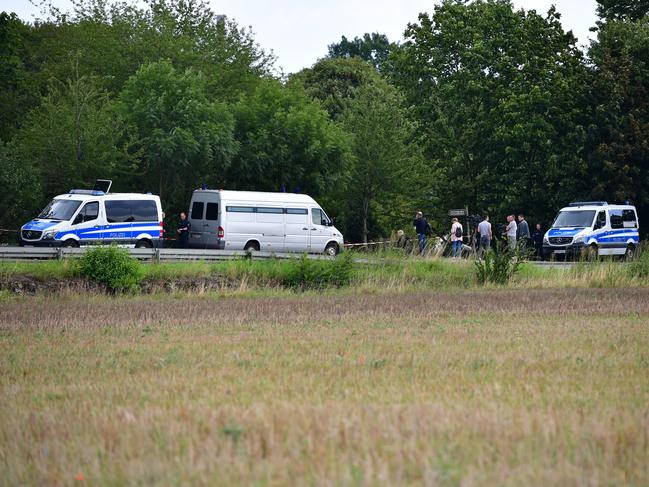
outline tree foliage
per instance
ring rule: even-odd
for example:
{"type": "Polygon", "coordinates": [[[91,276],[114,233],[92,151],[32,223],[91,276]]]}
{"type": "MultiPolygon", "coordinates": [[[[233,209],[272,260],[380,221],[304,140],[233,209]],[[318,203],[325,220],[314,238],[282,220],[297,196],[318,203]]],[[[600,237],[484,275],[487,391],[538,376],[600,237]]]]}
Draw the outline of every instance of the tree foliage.
{"type": "Polygon", "coordinates": [[[426,152],[443,175],[436,188],[448,207],[469,207],[478,211],[487,210],[502,214],[513,210],[534,208],[537,215],[547,218],[568,199],[585,171],[582,153],[584,143],[583,108],[586,73],[581,53],[572,34],[563,32],[558,13],[552,8],[544,18],[533,11],[515,11],[508,0],[480,0],[470,3],[448,0],[435,8],[432,15],[420,14],[419,22],[408,26],[405,43],[391,58],[390,76],[416,108],[417,117],[426,134],[426,152]]]}
{"type": "Polygon", "coordinates": [[[332,44],[328,46],[328,57],[333,58],[348,58],[357,57],[371,63],[379,72],[383,64],[386,62],[391,51],[394,46],[388,39],[386,35],[377,33],[365,33],[362,38],[356,37],[352,40],[348,40],[346,36],[342,36],[340,42],[332,44]]]}
{"type": "Polygon", "coordinates": [[[28,24],[12,13],[0,12],[0,227],[16,228],[50,197],[74,186],[89,186],[95,178],[113,177],[116,191],[154,191],[161,194],[168,215],[186,207],[192,189],[204,183],[211,187],[257,190],[299,190],[317,197],[330,214],[337,216],[348,240],[362,240],[385,236],[397,228],[408,229],[414,211],[422,209],[434,226],[447,227],[447,209],[468,206],[472,212],[489,211],[495,221],[518,210],[547,223],[557,209],[573,199],[631,200],[639,207],[641,222],[649,218],[649,92],[649,5],[646,1],[599,0],[597,36],[585,57],[571,33],[563,30],[555,7],[544,13],[514,8],[510,0],[444,0],[405,28],[405,42],[398,46],[376,32],[330,44],[329,56],[285,80],[275,72],[274,57],[257,44],[251,31],[214,12],[204,0],[148,0],[132,3],[110,0],[73,0],[72,12],[61,12],[43,0],[44,18],[28,24]]]}

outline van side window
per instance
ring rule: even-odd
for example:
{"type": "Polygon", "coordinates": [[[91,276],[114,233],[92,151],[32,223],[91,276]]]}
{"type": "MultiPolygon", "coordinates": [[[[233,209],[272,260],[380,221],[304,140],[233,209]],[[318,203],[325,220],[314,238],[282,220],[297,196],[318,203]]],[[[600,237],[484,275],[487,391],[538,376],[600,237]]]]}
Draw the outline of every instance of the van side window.
{"type": "Polygon", "coordinates": [[[622,210],[610,210],[609,213],[611,228],[614,229],[620,229],[624,228],[622,212],[622,210]]]}
{"type": "Polygon", "coordinates": [[[314,208],[312,210],[312,223],[316,225],[322,225],[323,223],[323,219],[322,212],[320,209],[314,208]]]}
{"type": "Polygon", "coordinates": [[[597,228],[603,228],[606,224],[606,214],[603,210],[598,213],[596,224],[597,228]]]}
{"type": "Polygon", "coordinates": [[[258,207],[257,209],[257,213],[262,213],[279,214],[283,214],[284,212],[283,208],[274,208],[262,207],[258,207]]]}
{"type": "Polygon", "coordinates": [[[623,224],[624,228],[637,228],[637,221],[636,217],[635,212],[634,210],[622,210],[622,214],[623,224]]]}
{"type": "Polygon", "coordinates": [[[207,203],[206,208],[206,217],[205,215],[206,220],[209,220],[214,221],[218,220],[218,203],[207,203]]]}
{"type": "Polygon", "coordinates": [[[83,207],[75,219],[73,224],[77,224],[94,220],[98,218],[99,208],[99,202],[89,202],[83,207]]]}
{"type": "Polygon", "coordinates": [[[308,213],[307,209],[297,208],[287,208],[286,211],[287,214],[300,215],[307,215],[308,213]]]}
{"type": "Polygon", "coordinates": [[[107,200],[105,203],[107,222],[109,223],[144,222],[155,222],[159,221],[158,216],[157,204],[152,200],[107,200]]]}
{"type": "Polygon", "coordinates": [[[131,213],[133,217],[132,221],[141,222],[155,222],[159,221],[158,216],[158,210],[155,201],[151,200],[133,200],[129,202],[131,207],[131,213]]]}
{"type": "Polygon", "coordinates": [[[86,204],[82,211],[84,212],[84,222],[90,221],[94,220],[98,218],[99,210],[99,202],[91,202],[86,204]]]}
{"type": "Polygon", "coordinates": [[[204,203],[202,202],[195,201],[192,205],[190,216],[191,219],[196,220],[201,220],[203,219],[203,215],[204,203]]]}
{"type": "Polygon", "coordinates": [[[132,220],[130,201],[111,200],[106,200],[105,203],[106,215],[108,223],[121,223],[133,221],[132,220]]]}
{"type": "Polygon", "coordinates": [[[254,207],[234,206],[227,206],[226,209],[227,212],[244,213],[252,213],[256,212],[254,207]]]}

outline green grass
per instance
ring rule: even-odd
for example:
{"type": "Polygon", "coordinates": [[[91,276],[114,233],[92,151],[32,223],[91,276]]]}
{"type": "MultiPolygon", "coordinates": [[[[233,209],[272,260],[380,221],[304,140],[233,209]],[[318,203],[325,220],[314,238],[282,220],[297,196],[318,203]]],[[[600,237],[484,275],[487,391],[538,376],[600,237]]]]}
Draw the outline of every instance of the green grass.
{"type": "MultiPolygon", "coordinates": [[[[238,288],[243,291],[269,288],[344,287],[348,286],[360,291],[435,289],[466,289],[480,287],[477,281],[475,268],[472,261],[443,259],[398,258],[393,256],[382,256],[378,258],[369,257],[369,263],[350,264],[349,273],[344,279],[336,279],[343,267],[340,258],[335,261],[272,260],[237,260],[218,262],[141,263],[142,274],[145,281],[161,283],[195,279],[220,279],[231,284],[228,289],[238,288]]],[[[648,257],[649,253],[645,252],[642,260],[632,264],[616,262],[582,263],[566,268],[552,268],[537,266],[531,263],[522,265],[518,273],[507,286],[531,288],[562,287],[632,287],[649,285],[648,257]]],[[[0,278],[8,279],[19,276],[27,276],[38,281],[78,278],[78,271],[73,260],[29,262],[0,262],[0,278]]]]}

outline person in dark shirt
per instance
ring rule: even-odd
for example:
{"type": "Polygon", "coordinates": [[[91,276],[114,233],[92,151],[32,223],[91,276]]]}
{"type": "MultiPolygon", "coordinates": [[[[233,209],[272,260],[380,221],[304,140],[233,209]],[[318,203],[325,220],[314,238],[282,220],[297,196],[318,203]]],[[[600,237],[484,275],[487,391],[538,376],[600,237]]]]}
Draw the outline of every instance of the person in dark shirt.
{"type": "Polygon", "coordinates": [[[416,213],[416,216],[413,223],[417,234],[418,240],[419,245],[420,255],[423,255],[426,247],[426,236],[428,232],[428,221],[423,215],[421,211],[416,213]]]}
{"type": "Polygon", "coordinates": [[[189,235],[191,228],[191,224],[188,220],[185,212],[180,212],[180,223],[177,229],[179,245],[180,248],[189,248],[189,235]]]}
{"type": "Polygon", "coordinates": [[[543,238],[544,234],[540,223],[537,223],[533,232],[532,231],[531,239],[533,243],[535,250],[535,257],[539,260],[543,260],[543,238]]]}

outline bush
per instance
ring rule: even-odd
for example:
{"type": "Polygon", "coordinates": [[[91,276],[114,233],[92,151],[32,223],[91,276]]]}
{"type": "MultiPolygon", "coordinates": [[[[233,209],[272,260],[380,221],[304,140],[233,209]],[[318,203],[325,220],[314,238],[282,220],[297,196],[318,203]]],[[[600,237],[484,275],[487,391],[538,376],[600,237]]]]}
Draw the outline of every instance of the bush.
{"type": "Polygon", "coordinates": [[[488,250],[485,255],[483,260],[479,260],[475,261],[477,279],[480,284],[490,283],[497,284],[506,284],[519,270],[522,260],[519,249],[513,250],[506,244],[498,242],[494,248],[488,250]]]}
{"type": "Polygon", "coordinates": [[[351,280],[353,268],[353,256],[349,253],[344,253],[332,260],[313,260],[304,255],[290,267],[287,270],[281,278],[283,285],[290,287],[305,289],[314,289],[328,287],[341,287],[347,285],[351,280]]]}
{"type": "Polygon", "coordinates": [[[109,290],[116,292],[134,291],[138,289],[143,273],[140,265],[135,259],[131,258],[127,250],[116,246],[111,246],[107,247],[96,247],[88,249],[86,253],[80,259],[78,265],[79,274],[84,277],[93,281],[106,285],[109,290]]]}
{"type": "Polygon", "coordinates": [[[649,277],[649,249],[645,247],[646,248],[641,249],[639,256],[629,264],[629,272],[631,277],[644,279],[649,277]]]}

